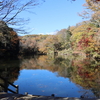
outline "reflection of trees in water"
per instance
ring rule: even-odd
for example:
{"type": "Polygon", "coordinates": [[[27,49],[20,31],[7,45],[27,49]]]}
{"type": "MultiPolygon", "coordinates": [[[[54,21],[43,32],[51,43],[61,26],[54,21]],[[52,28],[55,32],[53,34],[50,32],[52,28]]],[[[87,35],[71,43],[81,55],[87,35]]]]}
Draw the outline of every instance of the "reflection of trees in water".
{"type": "Polygon", "coordinates": [[[79,61],[75,60],[74,60],[72,65],[74,65],[72,67],[73,69],[71,73],[71,78],[70,76],[71,81],[72,81],[77,84],[81,86],[86,89],[90,89],[94,94],[96,97],[100,97],[100,87],[99,89],[100,85],[100,63],[96,61],[90,61],[89,59],[86,59],[82,60],[77,60],[79,61]]]}
{"type": "MultiPolygon", "coordinates": [[[[56,76],[61,76],[66,78],[66,77],[70,78],[71,81],[83,87],[83,89],[90,89],[96,97],[100,97],[100,87],[99,89],[100,85],[100,63],[96,61],[90,60],[86,58],[87,59],[71,59],[65,58],[67,59],[60,57],[56,57],[55,59],[51,57],[47,56],[41,56],[37,57],[38,56],[34,57],[31,57],[27,58],[27,57],[24,59],[20,59],[20,63],[18,60],[12,60],[0,61],[0,76],[5,77],[3,78],[7,77],[10,82],[12,83],[16,80],[17,80],[19,74],[19,70],[22,69],[45,69],[53,72],[57,72],[59,74],[56,76]]],[[[88,97],[89,93],[89,90],[88,92],[84,91],[83,90],[83,95],[88,97]]],[[[1,79],[0,82],[1,83],[3,84],[3,82],[1,79]]]]}
{"type": "MultiPolygon", "coordinates": [[[[83,89],[90,89],[96,97],[100,97],[100,87],[99,89],[100,85],[100,63],[95,61],[90,60],[86,58],[87,59],[82,59],[78,58],[74,59],[68,59],[67,57],[67,59],[59,57],[56,57],[55,59],[51,57],[45,56],[40,56],[37,58],[38,57],[34,58],[22,59],[22,62],[20,64],[21,69],[46,69],[53,72],[57,72],[58,74],[57,76],[67,77],[71,79],[71,81],[72,81],[77,84],[83,87],[83,89]]],[[[88,98],[89,92],[89,90],[87,93],[86,91],[82,94],[85,96],[86,94],[88,98]]]]}
{"type": "Polygon", "coordinates": [[[69,72],[71,69],[72,60],[67,58],[68,59],[61,58],[63,57],[59,57],[55,59],[54,58],[54,63],[57,67],[58,65],[59,70],[57,70],[59,76],[65,77],[69,77],[70,76],[70,72],[69,72]]]}
{"type": "Polygon", "coordinates": [[[45,69],[49,70],[53,72],[58,72],[58,76],[59,76],[67,77],[67,73],[68,75],[67,70],[70,66],[68,65],[72,65],[69,63],[71,63],[69,59],[65,59],[60,57],[59,58],[55,58],[55,59],[51,57],[47,56],[39,56],[38,58],[22,59],[22,61],[20,65],[21,70],[22,69],[26,68],[24,69],[45,69]]]}
{"type": "MultiPolygon", "coordinates": [[[[20,70],[19,65],[19,61],[15,60],[7,60],[5,61],[0,61],[0,76],[7,79],[8,81],[12,83],[16,80],[17,80],[19,73],[20,70]]],[[[1,78],[0,80],[0,83],[3,84],[4,84],[4,82],[1,78]]],[[[4,91],[3,90],[3,88],[0,88],[0,90],[4,91]]]]}

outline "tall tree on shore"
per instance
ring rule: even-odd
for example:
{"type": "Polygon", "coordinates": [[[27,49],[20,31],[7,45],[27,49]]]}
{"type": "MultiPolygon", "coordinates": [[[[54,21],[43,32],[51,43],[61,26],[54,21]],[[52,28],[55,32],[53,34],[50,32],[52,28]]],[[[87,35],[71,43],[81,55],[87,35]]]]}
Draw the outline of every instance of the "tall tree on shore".
{"type": "Polygon", "coordinates": [[[91,22],[97,26],[98,27],[100,27],[100,2],[95,0],[86,0],[86,3],[82,5],[85,7],[85,11],[84,11],[78,15],[81,16],[83,18],[89,18],[91,22]]]}
{"type": "Polygon", "coordinates": [[[100,0],[86,0],[86,1],[88,5],[88,9],[90,9],[94,11],[99,11],[100,9],[100,0]]]}

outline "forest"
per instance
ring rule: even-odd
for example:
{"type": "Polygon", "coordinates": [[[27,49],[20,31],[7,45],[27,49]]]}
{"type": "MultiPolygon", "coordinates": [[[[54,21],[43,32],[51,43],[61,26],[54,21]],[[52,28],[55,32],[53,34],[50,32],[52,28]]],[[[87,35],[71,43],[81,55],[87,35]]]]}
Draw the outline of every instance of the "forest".
{"type": "Polygon", "coordinates": [[[66,29],[61,29],[63,30],[58,31],[56,35],[28,35],[21,37],[20,38],[20,53],[30,53],[28,52],[32,53],[32,52],[37,54],[40,53],[45,54],[54,53],[56,52],[60,54],[62,52],[64,54],[66,54],[70,52],[73,53],[82,53],[87,54],[87,55],[92,57],[96,57],[98,58],[100,54],[100,26],[96,23],[89,21],[84,21],[86,22],[82,22],[75,25],[77,26],[71,26],[66,29]]]}
{"type": "MultiPolygon", "coordinates": [[[[78,23],[74,26],[69,26],[68,28],[64,29],[62,29],[59,31],[54,35],[41,35],[43,34],[37,35],[32,35],[18,36],[14,29],[8,27],[7,25],[10,23],[7,23],[13,20],[16,13],[11,20],[11,17],[7,22],[5,21],[0,21],[0,31],[1,29],[0,38],[0,56],[3,57],[7,55],[7,56],[22,55],[29,55],[34,54],[32,55],[39,54],[47,54],[66,55],[70,53],[73,55],[82,55],[95,58],[95,59],[99,59],[100,57],[100,3],[99,3],[96,1],[86,0],[86,4],[82,5],[85,7],[85,11],[84,11],[81,13],[79,13],[79,16],[87,20],[79,23],[78,23]]],[[[8,14],[2,18],[5,19],[8,15],[8,14]]],[[[29,6],[31,6],[31,2],[29,2],[29,6]]],[[[14,21],[9,24],[14,23],[14,21]]],[[[18,13],[20,13],[19,11],[18,13]]],[[[10,8],[9,9],[10,11],[10,8]]]]}
{"type": "Polygon", "coordinates": [[[20,53],[31,52],[31,53],[33,52],[39,54],[37,53],[44,54],[49,54],[56,53],[62,55],[62,54],[64,55],[70,53],[74,54],[75,55],[83,54],[84,55],[87,57],[92,57],[96,59],[99,59],[100,57],[100,4],[95,3],[92,5],[87,3],[83,5],[86,9],[81,14],[80,12],[79,16],[85,19],[87,18],[90,19],[79,23],[78,23],[74,26],[69,26],[68,28],[64,29],[62,29],[59,31],[54,35],[28,35],[20,37],[20,53]]]}

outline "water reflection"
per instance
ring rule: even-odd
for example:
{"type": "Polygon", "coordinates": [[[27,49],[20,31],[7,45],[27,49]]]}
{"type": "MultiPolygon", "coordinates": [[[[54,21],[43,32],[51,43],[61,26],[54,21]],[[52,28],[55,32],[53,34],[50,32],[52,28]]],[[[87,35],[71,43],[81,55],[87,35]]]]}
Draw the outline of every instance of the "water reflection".
{"type": "Polygon", "coordinates": [[[92,60],[92,61],[87,58],[85,59],[79,59],[81,58],[75,59],[77,58],[69,59],[67,57],[67,59],[60,57],[56,57],[55,59],[51,57],[45,56],[41,56],[39,57],[34,59],[34,58],[27,59],[23,59],[20,65],[21,69],[44,69],[48,70],[52,72],[57,72],[56,76],[61,76],[67,78],[68,78],[74,83],[83,87],[82,89],[86,89],[86,90],[82,91],[82,95],[80,96],[88,97],[100,97],[100,88],[99,90],[100,84],[100,63],[96,61],[92,60]],[[90,96],[89,94],[90,91],[91,91],[94,93],[90,96]],[[87,90],[91,90],[89,91],[85,91],[87,90]],[[92,95],[94,94],[95,96],[92,95]]]}
{"type": "Polygon", "coordinates": [[[84,88],[85,89],[89,89],[93,92],[96,97],[100,97],[100,87],[99,89],[100,85],[100,62],[98,62],[94,60],[90,61],[87,57],[87,59],[81,60],[73,60],[73,64],[72,69],[74,69],[70,72],[71,76],[70,78],[71,80],[72,81],[77,84],[78,84],[84,88]]]}
{"type": "Polygon", "coordinates": [[[53,72],[57,72],[58,74],[58,76],[66,77],[69,76],[69,71],[71,66],[71,62],[73,62],[68,59],[65,59],[61,57],[55,58],[55,59],[51,57],[47,56],[41,56],[34,58],[22,59],[20,66],[21,69],[45,69],[53,72]],[[69,69],[68,71],[66,70],[69,69]]]}
{"type": "Polygon", "coordinates": [[[1,60],[0,63],[0,78],[1,76],[0,80],[0,84],[5,86],[6,88],[0,87],[0,91],[2,92],[3,91],[7,92],[7,88],[9,87],[9,85],[7,81],[11,82],[9,83],[14,83],[14,81],[18,79],[20,69],[19,66],[19,61],[17,60],[8,60],[4,61],[6,60],[1,60]],[[6,81],[3,80],[4,78],[5,80],[6,81]],[[3,78],[3,79],[2,80],[2,78],[3,78]]]}
{"type": "MultiPolygon", "coordinates": [[[[99,97],[100,99],[100,63],[99,61],[91,60],[87,58],[86,59],[78,58],[70,57],[72,58],[54,57],[56,58],[49,56],[37,56],[35,57],[21,58],[20,61],[12,60],[14,61],[6,61],[4,64],[1,60],[0,66],[3,66],[1,67],[0,68],[0,75],[2,75],[4,77],[8,76],[9,81],[20,86],[20,93],[28,92],[29,93],[37,95],[47,95],[50,93],[55,93],[57,97],[58,96],[67,97],[65,96],[72,97],[84,97],[88,98],[93,97],[99,97]],[[71,93],[75,92],[74,93],[74,94],[71,93]],[[26,92],[25,90],[26,88],[26,92]]],[[[1,83],[1,79],[0,81],[1,83]]]]}

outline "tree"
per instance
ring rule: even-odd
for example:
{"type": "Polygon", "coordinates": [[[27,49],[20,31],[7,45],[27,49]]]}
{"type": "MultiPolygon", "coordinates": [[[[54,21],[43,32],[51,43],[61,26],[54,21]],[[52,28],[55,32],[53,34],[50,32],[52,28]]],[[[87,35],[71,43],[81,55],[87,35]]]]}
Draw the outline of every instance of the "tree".
{"type": "Polygon", "coordinates": [[[7,24],[2,21],[0,21],[0,57],[5,57],[3,58],[12,57],[16,57],[18,55],[19,49],[19,40],[16,32],[13,31],[13,29],[8,27],[7,24]]]}
{"type": "Polygon", "coordinates": [[[100,27],[100,3],[96,2],[96,0],[86,0],[86,2],[83,6],[85,7],[85,11],[84,11],[78,15],[84,18],[89,18],[92,24],[93,24],[97,27],[100,27]]]}
{"type": "MultiPolygon", "coordinates": [[[[19,18],[18,15],[22,12],[26,11],[30,12],[30,8],[31,9],[40,4],[37,0],[27,0],[29,1],[25,0],[26,1],[20,0],[1,0],[0,3],[0,20],[5,22],[5,23],[9,25],[9,24],[12,25],[19,25],[17,26],[22,25],[23,25],[24,22],[29,21],[28,19],[24,19],[23,15],[22,18],[19,18]]],[[[45,0],[41,0],[43,1],[45,0]]]]}
{"type": "Polygon", "coordinates": [[[58,39],[59,38],[55,35],[49,35],[47,38],[40,43],[39,44],[39,51],[45,53],[46,53],[50,51],[54,51],[59,49],[61,47],[57,47],[60,46],[58,39]]]}
{"type": "Polygon", "coordinates": [[[95,24],[96,27],[100,27],[100,11],[96,11],[93,15],[92,13],[91,21],[94,25],[95,24]]]}
{"type": "Polygon", "coordinates": [[[100,11],[100,4],[99,0],[86,0],[86,3],[82,5],[85,7],[85,11],[84,11],[81,13],[79,15],[84,18],[92,18],[94,16],[91,16],[96,14],[94,13],[98,14],[100,11]]]}
{"type": "Polygon", "coordinates": [[[20,38],[20,46],[19,44],[20,48],[20,53],[23,54],[36,54],[38,51],[37,43],[35,39],[36,38],[29,36],[31,37],[23,36],[24,37],[20,38]]]}
{"type": "Polygon", "coordinates": [[[100,0],[86,0],[87,4],[88,4],[88,8],[94,11],[99,11],[100,9],[100,3],[99,2],[100,0]]]}
{"type": "MultiPolygon", "coordinates": [[[[98,3],[100,0],[85,0],[89,2],[90,1],[96,3],[98,3]]],[[[73,0],[71,1],[75,1],[77,0],[73,0]]]]}

